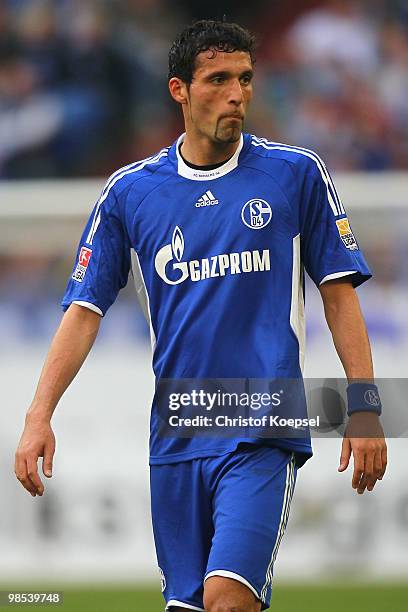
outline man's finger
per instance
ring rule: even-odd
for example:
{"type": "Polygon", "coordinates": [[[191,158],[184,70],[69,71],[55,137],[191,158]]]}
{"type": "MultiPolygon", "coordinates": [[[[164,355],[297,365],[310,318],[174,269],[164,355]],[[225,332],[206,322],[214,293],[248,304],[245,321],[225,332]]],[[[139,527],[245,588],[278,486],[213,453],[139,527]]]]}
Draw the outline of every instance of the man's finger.
{"type": "Polygon", "coordinates": [[[36,488],[28,476],[27,472],[27,468],[26,461],[20,458],[16,463],[15,473],[17,478],[26,490],[33,496],[37,495],[37,490],[36,488]]]}
{"type": "Polygon", "coordinates": [[[364,474],[357,490],[359,494],[363,494],[366,487],[370,492],[372,490],[375,484],[376,480],[374,473],[374,451],[371,450],[367,452],[365,457],[364,474]]]}
{"type": "Polygon", "coordinates": [[[42,469],[45,476],[49,478],[52,477],[53,462],[53,458],[55,450],[55,446],[53,445],[47,445],[44,450],[44,455],[42,465],[42,469]]]}
{"type": "Polygon", "coordinates": [[[379,476],[380,481],[383,477],[385,473],[387,465],[387,460],[388,462],[387,455],[387,446],[384,446],[384,447],[381,452],[382,466],[382,471],[381,476],[379,476]]]}
{"type": "Polygon", "coordinates": [[[363,494],[368,484],[368,478],[363,472],[363,474],[360,481],[358,485],[357,492],[359,494],[363,494]]]}
{"type": "Polygon", "coordinates": [[[37,460],[36,458],[29,456],[31,457],[27,457],[27,474],[29,479],[30,479],[39,495],[42,495],[44,491],[44,487],[42,482],[39,477],[38,473],[37,460]]]}
{"type": "Polygon", "coordinates": [[[364,471],[364,454],[360,451],[354,452],[354,468],[352,482],[352,488],[357,489],[364,471]]]}
{"type": "Polygon", "coordinates": [[[24,479],[19,479],[24,488],[34,497],[37,495],[37,491],[31,480],[28,477],[24,479]]]}
{"type": "Polygon", "coordinates": [[[382,474],[382,464],[381,451],[377,451],[374,456],[373,465],[373,478],[371,484],[369,482],[367,488],[370,492],[371,491],[373,490],[378,480],[382,474]]]}
{"type": "Polygon", "coordinates": [[[342,447],[339,466],[338,469],[339,472],[342,472],[347,469],[351,455],[351,444],[349,439],[347,438],[343,438],[342,447]]]}
{"type": "Polygon", "coordinates": [[[377,479],[378,479],[382,476],[383,472],[383,468],[382,457],[381,451],[377,451],[374,458],[374,474],[377,479]]]}
{"type": "Polygon", "coordinates": [[[15,474],[20,483],[35,497],[36,491],[34,486],[29,479],[27,475],[27,467],[25,459],[18,450],[15,456],[15,474]]]}
{"type": "Polygon", "coordinates": [[[20,451],[17,451],[15,455],[15,465],[14,470],[17,478],[21,481],[22,478],[26,477],[26,464],[25,459],[21,456],[20,451]]]}

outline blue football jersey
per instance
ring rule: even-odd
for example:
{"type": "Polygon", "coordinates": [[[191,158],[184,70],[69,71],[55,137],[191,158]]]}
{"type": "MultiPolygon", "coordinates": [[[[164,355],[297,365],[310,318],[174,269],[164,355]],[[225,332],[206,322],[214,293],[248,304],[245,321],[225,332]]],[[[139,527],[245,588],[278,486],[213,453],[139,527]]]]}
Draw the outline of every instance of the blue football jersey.
{"type": "MultiPolygon", "coordinates": [[[[304,268],[317,286],[328,280],[348,275],[356,287],[371,275],[328,171],[316,153],[302,148],[276,143],[244,133],[235,154],[224,164],[212,170],[194,169],[185,163],[178,150],[184,134],[171,146],[151,157],[120,169],[109,178],[87,224],[78,248],[77,259],[62,302],[64,310],[73,302],[91,308],[103,316],[126,284],[131,269],[142,306],[149,323],[153,350],[153,369],[157,379],[219,378],[242,379],[301,378],[305,341],[304,300],[304,268]]],[[[170,438],[159,436],[157,401],[153,398],[151,419],[150,460],[152,464],[169,463],[232,452],[242,438],[226,439],[215,437],[170,438]]],[[[305,458],[311,454],[310,437],[263,440],[262,444],[271,444],[292,450],[305,458]]]]}

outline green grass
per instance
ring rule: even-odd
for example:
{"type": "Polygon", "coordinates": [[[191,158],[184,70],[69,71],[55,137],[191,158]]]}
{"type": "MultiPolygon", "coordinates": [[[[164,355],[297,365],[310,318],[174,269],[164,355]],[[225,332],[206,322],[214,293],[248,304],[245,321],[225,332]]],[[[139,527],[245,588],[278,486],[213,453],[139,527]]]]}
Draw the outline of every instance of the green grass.
{"type": "MultiPolygon", "coordinates": [[[[276,584],[274,589],[271,610],[280,612],[408,612],[408,585],[398,584],[342,586],[337,585],[311,586],[300,585],[276,584]]],[[[24,610],[38,608],[46,608],[64,612],[164,612],[163,600],[158,588],[111,588],[103,589],[99,587],[78,588],[66,587],[64,591],[64,604],[57,606],[13,606],[7,609],[24,610]]],[[[15,591],[22,588],[14,586],[15,591]]],[[[8,587],[2,586],[3,591],[8,587]]],[[[51,590],[58,590],[54,586],[51,590]]]]}

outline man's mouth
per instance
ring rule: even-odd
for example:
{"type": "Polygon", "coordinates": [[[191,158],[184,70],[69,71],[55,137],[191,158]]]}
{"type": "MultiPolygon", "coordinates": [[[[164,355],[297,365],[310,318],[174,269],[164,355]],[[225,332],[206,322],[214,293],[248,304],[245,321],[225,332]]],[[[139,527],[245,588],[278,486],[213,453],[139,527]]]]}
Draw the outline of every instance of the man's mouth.
{"type": "Polygon", "coordinates": [[[244,120],[242,115],[227,115],[222,118],[230,119],[240,121],[244,120]]]}

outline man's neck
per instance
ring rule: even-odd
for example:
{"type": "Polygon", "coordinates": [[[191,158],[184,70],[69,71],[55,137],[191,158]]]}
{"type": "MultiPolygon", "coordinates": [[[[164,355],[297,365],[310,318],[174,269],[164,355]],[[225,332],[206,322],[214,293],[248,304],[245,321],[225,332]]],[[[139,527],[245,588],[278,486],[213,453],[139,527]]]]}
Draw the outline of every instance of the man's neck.
{"type": "Polygon", "coordinates": [[[218,164],[225,162],[233,156],[240,144],[240,140],[230,143],[215,143],[206,138],[205,139],[193,138],[187,133],[180,149],[181,154],[186,161],[196,166],[206,166],[218,164]]]}
{"type": "Polygon", "coordinates": [[[200,170],[207,171],[213,170],[223,165],[232,158],[229,158],[218,163],[206,165],[198,165],[194,164],[186,159],[184,157],[181,151],[181,144],[179,147],[179,153],[184,162],[187,166],[196,170],[200,170]]]}

